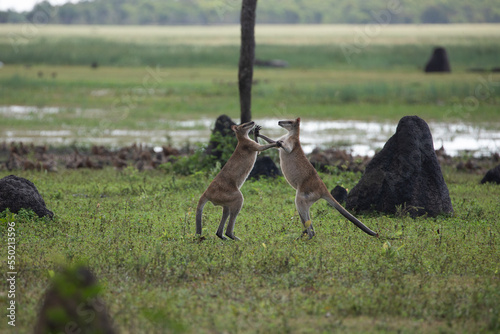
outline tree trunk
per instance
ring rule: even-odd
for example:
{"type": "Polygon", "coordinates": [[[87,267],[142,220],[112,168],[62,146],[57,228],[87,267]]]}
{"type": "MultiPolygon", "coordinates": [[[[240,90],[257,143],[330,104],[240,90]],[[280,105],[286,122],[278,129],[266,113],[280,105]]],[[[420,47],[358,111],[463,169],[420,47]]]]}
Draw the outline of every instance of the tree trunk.
{"type": "Polygon", "coordinates": [[[239,85],[240,107],[241,123],[243,123],[251,121],[251,93],[253,77],[253,66],[255,55],[255,36],[254,32],[256,13],[257,0],[242,0],[241,21],[241,42],[239,66],[238,79],[239,85]]]}

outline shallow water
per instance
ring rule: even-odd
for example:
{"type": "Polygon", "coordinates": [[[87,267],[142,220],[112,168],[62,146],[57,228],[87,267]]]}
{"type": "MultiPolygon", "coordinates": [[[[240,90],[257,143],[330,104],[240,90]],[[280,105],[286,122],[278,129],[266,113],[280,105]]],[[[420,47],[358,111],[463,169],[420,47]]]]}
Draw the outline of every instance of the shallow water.
{"type": "MultiPolygon", "coordinates": [[[[27,143],[44,143],[54,145],[89,144],[104,145],[116,147],[138,143],[154,146],[170,144],[177,148],[188,144],[203,143],[207,142],[215,122],[211,119],[201,119],[184,121],[164,121],[165,130],[91,129],[82,128],[76,129],[63,129],[52,131],[14,130],[8,130],[0,132],[0,141],[21,141],[27,143]]],[[[310,120],[303,120],[301,124],[301,142],[305,152],[310,153],[315,147],[326,148],[333,147],[345,149],[356,155],[373,156],[376,150],[382,148],[385,143],[395,132],[398,123],[383,122],[310,120]]],[[[447,153],[454,156],[466,153],[476,156],[489,155],[493,152],[500,152],[500,124],[492,125],[490,129],[476,125],[471,125],[463,123],[447,123],[429,122],[429,126],[433,136],[435,150],[443,147],[447,153]]],[[[21,106],[0,106],[0,117],[13,117],[19,119],[35,119],[59,113],[60,109],[56,107],[49,107],[41,108],[21,106]]],[[[287,133],[277,125],[278,119],[255,119],[256,123],[262,126],[261,132],[271,138],[277,138],[287,133]]],[[[99,114],[99,110],[77,110],[78,113],[86,113],[99,114]]]]}

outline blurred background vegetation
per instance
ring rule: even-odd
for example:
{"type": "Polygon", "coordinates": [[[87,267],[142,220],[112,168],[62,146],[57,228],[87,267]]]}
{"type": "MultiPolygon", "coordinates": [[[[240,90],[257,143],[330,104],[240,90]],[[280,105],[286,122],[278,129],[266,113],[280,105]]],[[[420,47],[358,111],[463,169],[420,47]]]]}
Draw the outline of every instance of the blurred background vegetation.
{"type": "MultiPolygon", "coordinates": [[[[281,0],[279,1],[259,1],[257,11],[257,23],[282,24],[363,24],[372,22],[384,11],[397,11],[397,15],[392,15],[388,23],[392,24],[411,23],[493,23],[500,22],[500,7],[497,0],[479,0],[472,2],[465,0],[423,0],[419,1],[379,0],[366,1],[362,0],[339,0],[333,1],[311,0],[281,0]]],[[[50,22],[64,24],[154,25],[192,25],[229,24],[239,23],[240,0],[193,0],[171,1],[141,0],[95,0],[54,6],[47,2],[38,3],[30,12],[20,13],[12,11],[0,11],[0,23],[21,23],[27,20],[31,22],[41,10],[51,14],[50,22]]]]}

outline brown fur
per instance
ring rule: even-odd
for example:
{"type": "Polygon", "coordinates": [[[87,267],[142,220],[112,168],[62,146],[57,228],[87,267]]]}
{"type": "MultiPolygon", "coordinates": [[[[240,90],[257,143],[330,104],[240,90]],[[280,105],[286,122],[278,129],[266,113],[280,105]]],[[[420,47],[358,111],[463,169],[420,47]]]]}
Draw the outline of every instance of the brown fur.
{"type": "Polygon", "coordinates": [[[222,218],[216,233],[218,237],[224,240],[226,238],[223,234],[225,223],[229,217],[229,220],[225,235],[234,240],[239,240],[234,234],[234,227],[236,218],[243,205],[244,199],[240,189],[251,171],[254,165],[258,152],[266,150],[273,147],[278,147],[277,143],[265,145],[261,145],[249,138],[248,134],[254,127],[254,122],[249,122],[237,126],[233,124],[232,129],[235,133],[238,140],[237,147],[230,158],[202,195],[197,206],[196,217],[196,234],[202,235],[202,215],[204,205],[209,201],[216,205],[223,207],[223,213],[222,218]]]}
{"type": "MultiPolygon", "coordinates": [[[[309,212],[311,206],[320,199],[324,199],[332,206],[338,210],[341,214],[352,222],[366,233],[373,236],[378,236],[378,234],[367,227],[340,205],[332,196],[303,151],[300,142],[300,117],[295,120],[279,121],[278,124],[290,132],[276,141],[281,145],[280,155],[280,165],[283,173],[288,182],[293,188],[297,190],[296,195],[295,202],[301,221],[305,228],[303,234],[308,234],[310,239],[315,235],[309,212]]],[[[264,136],[258,135],[269,143],[274,143],[274,141],[264,136]]]]}

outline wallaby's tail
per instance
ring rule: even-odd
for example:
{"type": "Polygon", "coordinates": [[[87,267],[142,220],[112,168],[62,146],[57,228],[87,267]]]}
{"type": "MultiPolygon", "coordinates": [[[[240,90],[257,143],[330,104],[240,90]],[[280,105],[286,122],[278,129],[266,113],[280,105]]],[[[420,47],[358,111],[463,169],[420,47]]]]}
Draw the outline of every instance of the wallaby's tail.
{"type": "Polygon", "coordinates": [[[369,235],[378,237],[378,233],[374,232],[355,217],[350,213],[343,207],[332,197],[330,193],[326,193],[329,194],[324,197],[323,197],[329,204],[335,208],[346,218],[356,225],[356,226],[369,235]]]}
{"type": "Polygon", "coordinates": [[[197,209],[196,212],[196,233],[197,235],[201,235],[202,233],[202,217],[203,209],[208,200],[204,195],[202,195],[198,203],[197,209]]]}

